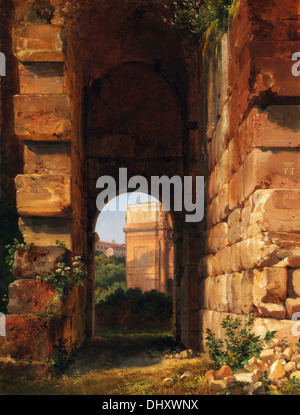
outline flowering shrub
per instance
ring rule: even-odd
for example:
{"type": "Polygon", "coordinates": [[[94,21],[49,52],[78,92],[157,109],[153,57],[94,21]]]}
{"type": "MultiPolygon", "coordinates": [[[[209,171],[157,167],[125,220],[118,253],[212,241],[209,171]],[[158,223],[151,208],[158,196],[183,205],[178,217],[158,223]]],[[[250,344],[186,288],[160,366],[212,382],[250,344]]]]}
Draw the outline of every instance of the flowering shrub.
{"type": "Polygon", "coordinates": [[[67,266],[66,262],[61,262],[56,265],[52,270],[44,272],[43,274],[36,277],[36,279],[40,279],[48,282],[50,286],[54,288],[57,293],[57,299],[66,299],[68,292],[72,290],[74,286],[80,286],[84,285],[84,281],[87,277],[87,273],[84,265],[80,256],[75,256],[71,262],[71,266],[67,266]]]}
{"type": "Polygon", "coordinates": [[[203,38],[207,41],[212,40],[217,40],[221,35],[227,31],[233,18],[236,14],[240,4],[239,0],[184,0],[177,2],[173,2],[174,14],[170,19],[171,24],[177,28],[188,32],[195,36],[198,39],[203,38]]]}

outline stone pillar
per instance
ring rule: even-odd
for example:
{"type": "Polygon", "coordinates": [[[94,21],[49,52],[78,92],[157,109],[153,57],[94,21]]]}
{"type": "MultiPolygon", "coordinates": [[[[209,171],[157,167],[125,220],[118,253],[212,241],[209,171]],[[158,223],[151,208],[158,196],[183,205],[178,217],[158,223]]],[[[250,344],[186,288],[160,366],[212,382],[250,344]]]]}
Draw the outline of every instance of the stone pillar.
{"type": "Polygon", "coordinates": [[[4,351],[21,358],[32,356],[35,360],[50,357],[53,345],[60,336],[69,342],[69,346],[81,344],[85,336],[85,287],[73,289],[63,303],[55,302],[53,290],[35,279],[40,271],[51,270],[63,256],[70,257],[72,249],[72,228],[74,204],[71,195],[71,143],[73,136],[71,91],[65,68],[64,38],[61,25],[50,24],[31,23],[17,26],[13,33],[15,58],[18,60],[20,92],[14,97],[14,112],[15,134],[23,145],[24,155],[24,172],[16,177],[15,182],[17,193],[17,208],[20,216],[19,226],[26,244],[35,244],[25,255],[21,249],[17,251],[14,265],[16,281],[9,287],[9,301],[7,321],[7,336],[3,345],[4,351]],[[56,309],[55,315],[62,315],[63,319],[55,318],[49,308],[50,304],[56,309]],[[64,242],[66,248],[62,249],[56,246],[56,240],[64,242]]]}

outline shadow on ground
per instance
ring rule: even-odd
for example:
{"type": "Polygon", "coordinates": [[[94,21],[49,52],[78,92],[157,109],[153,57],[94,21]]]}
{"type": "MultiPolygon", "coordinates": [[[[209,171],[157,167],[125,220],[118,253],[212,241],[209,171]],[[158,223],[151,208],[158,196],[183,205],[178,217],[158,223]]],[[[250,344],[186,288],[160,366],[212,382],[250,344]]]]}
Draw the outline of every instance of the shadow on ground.
{"type": "Polygon", "coordinates": [[[127,369],[150,366],[155,365],[161,362],[167,353],[176,353],[182,350],[182,346],[173,341],[171,333],[149,332],[145,333],[131,332],[125,330],[121,330],[112,332],[105,329],[103,330],[98,330],[95,338],[84,344],[82,348],[76,352],[76,354],[72,359],[66,373],[68,375],[73,375],[77,372],[84,374],[94,370],[127,369]]]}

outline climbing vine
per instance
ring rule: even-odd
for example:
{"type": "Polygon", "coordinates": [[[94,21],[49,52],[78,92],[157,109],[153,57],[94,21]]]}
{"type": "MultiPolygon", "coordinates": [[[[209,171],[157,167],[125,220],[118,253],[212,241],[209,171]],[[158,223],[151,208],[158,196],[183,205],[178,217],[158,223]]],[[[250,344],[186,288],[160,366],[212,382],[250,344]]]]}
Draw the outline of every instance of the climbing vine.
{"type": "Polygon", "coordinates": [[[170,23],[176,28],[191,34],[197,39],[202,39],[205,43],[218,41],[224,33],[228,30],[233,19],[236,15],[240,4],[240,0],[184,0],[173,3],[173,17],[169,18],[170,23]]]}

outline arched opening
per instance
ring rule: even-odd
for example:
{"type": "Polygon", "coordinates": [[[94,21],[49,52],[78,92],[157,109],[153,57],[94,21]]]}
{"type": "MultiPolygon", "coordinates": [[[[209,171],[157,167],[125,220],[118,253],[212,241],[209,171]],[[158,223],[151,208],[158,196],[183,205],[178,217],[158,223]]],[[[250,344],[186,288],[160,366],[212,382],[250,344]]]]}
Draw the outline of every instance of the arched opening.
{"type": "Polygon", "coordinates": [[[136,192],[123,194],[111,200],[100,213],[96,222],[95,233],[95,335],[101,335],[109,329],[114,332],[119,329],[123,329],[127,333],[131,332],[146,333],[153,330],[171,335],[172,323],[172,299],[174,264],[173,226],[171,216],[157,199],[143,193],[136,192]]]}
{"type": "MultiPolygon", "coordinates": [[[[95,79],[85,96],[85,113],[84,152],[86,159],[87,214],[88,244],[88,253],[91,277],[87,288],[87,331],[93,336],[94,319],[95,289],[93,277],[95,270],[94,258],[95,248],[94,234],[95,228],[95,218],[98,213],[96,201],[102,189],[97,188],[97,180],[102,177],[110,177],[113,182],[113,192],[107,199],[116,197],[121,194],[138,190],[138,187],[130,186],[130,179],[134,177],[143,178],[149,186],[144,193],[151,193],[150,186],[152,176],[182,177],[184,168],[182,159],[185,135],[182,106],[177,90],[168,80],[157,64],[150,65],[140,62],[128,62],[115,67],[101,78],[95,79]]],[[[167,271],[168,251],[172,251],[169,257],[175,258],[176,250],[165,242],[162,234],[174,232],[170,217],[163,217],[162,221],[169,222],[169,231],[161,230],[160,241],[153,250],[153,254],[148,255],[143,244],[131,251],[131,259],[127,261],[128,282],[132,287],[138,286],[135,261],[146,273],[153,267],[151,278],[145,278],[144,287],[148,290],[155,289],[170,295],[172,290],[169,276],[174,274],[174,259],[170,260],[172,271],[167,271]],[[147,268],[147,259],[154,264],[147,268]],[[154,258],[160,250],[164,253],[154,258]]],[[[134,234],[134,227],[128,227],[127,237],[130,241],[134,234]]],[[[174,205],[174,193],[171,189],[170,206],[174,205]]],[[[176,212],[177,223],[182,212],[176,212]]]]}

